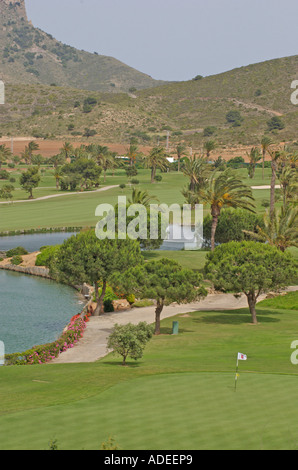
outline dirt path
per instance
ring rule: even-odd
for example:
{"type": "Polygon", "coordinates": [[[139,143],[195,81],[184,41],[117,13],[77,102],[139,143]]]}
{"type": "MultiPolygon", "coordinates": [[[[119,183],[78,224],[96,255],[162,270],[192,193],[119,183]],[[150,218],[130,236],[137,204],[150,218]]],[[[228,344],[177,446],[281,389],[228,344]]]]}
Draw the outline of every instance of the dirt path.
{"type": "MultiPolygon", "coordinates": [[[[70,349],[63,353],[56,359],[52,361],[53,364],[72,363],[88,363],[97,361],[107,355],[107,339],[116,323],[123,325],[129,323],[137,324],[141,321],[145,321],[150,324],[154,324],[155,320],[155,307],[148,307],[144,308],[137,308],[121,312],[107,313],[99,317],[91,317],[82,340],[72,349],[70,349]]],[[[184,305],[176,305],[165,307],[162,313],[162,319],[185,314],[196,311],[201,311],[232,310],[247,307],[247,300],[245,294],[237,299],[231,294],[210,294],[208,297],[200,302],[184,305]]],[[[298,286],[290,288],[288,290],[298,290],[298,286]]],[[[260,296],[259,301],[263,300],[266,296],[260,296]]]]}

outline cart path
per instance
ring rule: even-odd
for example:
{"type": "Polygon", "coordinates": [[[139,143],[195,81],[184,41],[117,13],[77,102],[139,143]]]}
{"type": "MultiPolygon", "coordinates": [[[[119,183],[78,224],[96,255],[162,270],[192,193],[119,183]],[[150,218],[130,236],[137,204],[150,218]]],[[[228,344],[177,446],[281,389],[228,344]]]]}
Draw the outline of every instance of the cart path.
{"type": "MultiPolygon", "coordinates": [[[[113,328],[116,323],[122,325],[129,323],[136,324],[143,321],[153,325],[155,321],[155,306],[143,308],[136,308],[125,311],[109,313],[104,314],[98,317],[91,317],[86,329],[83,337],[75,347],[64,352],[57,358],[50,362],[51,364],[74,363],[87,363],[94,362],[104,357],[108,354],[107,345],[107,340],[113,328]]],[[[205,311],[234,310],[248,307],[247,302],[247,297],[243,294],[240,298],[235,298],[233,294],[224,294],[218,293],[208,295],[206,298],[199,302],[183,305],[178,305],[174,304],[164,308],[161,317],[163,319],[175,316],[181,314],[181,315],[197,311],[205,311]]],[[[298,286],[287,288],[287,291],[294,291],[298,290],[298,286]]],[[[259,301],[264,300],[265,295],[259,297],[259,301]]]]}
{"type": "Polygon", "coordinates": [[[92,191],[61,193],[63,194],[57,194],[45,196],[34,199],[18,200],[14,201],[10,201],[0,202],[0,204],[23,203],[33,202],[45,200],[55,198],[69,196],[76,195],[80,196],[81,195],[92,194],[105,191],[119,187],[119,185],[111,185],[113,186],[108,186],[92,191]]]}

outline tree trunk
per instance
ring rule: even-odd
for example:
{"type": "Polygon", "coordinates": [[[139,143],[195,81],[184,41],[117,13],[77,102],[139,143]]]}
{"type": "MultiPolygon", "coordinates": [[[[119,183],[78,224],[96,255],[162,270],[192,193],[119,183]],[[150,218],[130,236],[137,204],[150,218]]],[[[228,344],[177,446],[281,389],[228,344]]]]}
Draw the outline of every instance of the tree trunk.
{"type": "Polygon", "coordinates": [[[178,156],[178,172],[180,172],[181,162],[181,158],[182,157],[178,156]]]}
{"type": "Polygon", "coordinates": [[[95,282],[95,294],[97,306],[93,314],[93,316],[100,316],[101,312],[102,314],[103,307],[103,303],[106,291],[107,282],[105,281],[103,281],[102,292],[100,296],[99,295],[99,287],[98,282],[95,282]]]}
{"type": "Polygon", "coordinates": [[[250,311],[252,318],[252,323],[256,325],[257,323],[258,325],[256,310],[256,303],[257,299],[254,292],[248,292],[250,293],[246,294],[250,311]]]}
{"type": "Polygon", "coordinates": [[[160,321],[161,313],[163,309],[164,306],[163,301],[158,300],[157,305],[157,307],[155,311],[155,335],[160,335],[160,321]]]}
{"type": "Polygon", "coordinates": [[[265,175],[264,177],[265,163],[265,155],[266,151],[264,150],[263,151],[262,169],[262,178],[264,181],[265,175]]]}
{"type": "Polygon", "coordinates": [[[212,219],[211,238],[211,251],[214,251],[215,249],[215,236],[218,223],[218,219],[220,214],[220,210],[217,208],[212,208],[212,219]]]}
{"type": "Polygon", "coordinates": [[[153,184],[155,180],[156,171],[156,167],[154,166],[153,165],[151,172],[151,183],[153,184]]]}
{"type": "Polygon", "coordinates": [[[271,186],[270,199],[270,217],[271,221],[273,220],[275,207],[275,193],[276,175],[276,166],[275,162],[272,161],[271,163],[272,171],[271,186]]]}

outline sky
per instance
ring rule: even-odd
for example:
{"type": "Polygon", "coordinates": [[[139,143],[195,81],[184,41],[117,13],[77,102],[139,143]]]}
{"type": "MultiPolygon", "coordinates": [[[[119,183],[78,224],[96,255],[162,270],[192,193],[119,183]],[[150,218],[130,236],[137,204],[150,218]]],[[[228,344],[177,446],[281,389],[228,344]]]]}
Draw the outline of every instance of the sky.
{"type": "Polygon", "coordinates": [[[198,75],[209,76],[239,67],[276,58],[297,55],[298,43],[298,0],[25,0],[28,17],[35,26],[49,33],[62,42],[83,50],[113,57],[138,70],[160,80],[178,81],[189,80],[198,75]]]}

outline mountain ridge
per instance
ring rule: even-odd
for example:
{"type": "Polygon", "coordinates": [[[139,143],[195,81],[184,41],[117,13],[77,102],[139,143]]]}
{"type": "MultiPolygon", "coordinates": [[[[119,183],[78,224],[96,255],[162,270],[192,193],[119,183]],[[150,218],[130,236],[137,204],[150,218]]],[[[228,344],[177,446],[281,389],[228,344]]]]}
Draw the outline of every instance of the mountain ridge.
{"type": "Polygon", "coordinates": [[[41,84],[50,85],[54,83],[60,86],[104,92],[127,92],[161,85],[168,82],[156,80],[112,57],[79,50],[56,40],[52,35],[34,27],[27,17],[25,0],[0,0],[0,44],[2,51],[0,78],[7,83],[41,84]]]}

